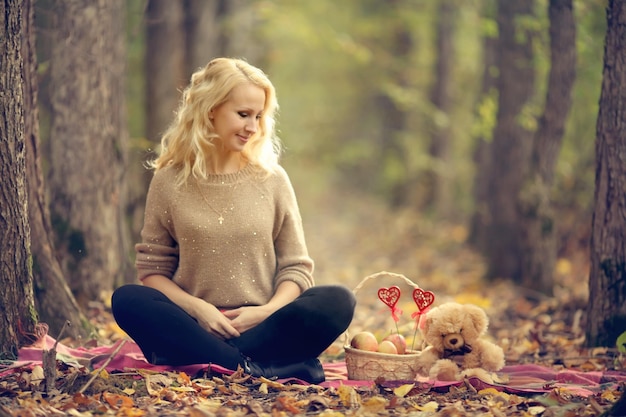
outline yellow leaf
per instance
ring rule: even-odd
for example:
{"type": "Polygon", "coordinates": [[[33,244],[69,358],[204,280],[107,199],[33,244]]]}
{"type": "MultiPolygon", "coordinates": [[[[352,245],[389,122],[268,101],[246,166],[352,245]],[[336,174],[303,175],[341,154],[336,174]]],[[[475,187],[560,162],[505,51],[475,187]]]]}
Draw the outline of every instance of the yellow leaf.
{"type": "Polygon", "coordinates": [[[170,387],[171,390],[179,392],[195,392],[196,390],[194,388],[190,387],[170,387]]]}
{"type": "Polygon", "coordinates": [[[189,385],[191,384],[191,380],[189,376],[184,372],[180,372],[178,375],[177,380],[177,382],[181,384],[182,385],[189,385]]]}
{"type": "Polygon", "coordinates": [[[539,415],[543,413],[546,409],[546,407],[542,406],[531,406],[528,408],[528,412],[532,415],[539,415]]]}
{"type": "Polygon", "coordinates": [[[42,366],[38,365],[35,365],[32,370],[31,375],[31,382],[38,381],[42,381],[44,378],[44,372],[42,366]]]}
{"type": "Polygon", "coordinates": [[[387,406],[388,402],[385,398],[379,396],[375,396],[370,398],[363,402],[363,406],[368,412],[377,413],[384,411],[387,406]]]}
{"type": "Polygon", "coordinates": [[[497,395],[501,393],[493,387],[488,387],[490,388],[483,389],[479,391],[478,392],[479,395],[497,395]]]}
{"type": "Polygon", "coordinates": [[[123,391],[124,393],[128,395],[132,395],[136,393],[135,389],[131,388],[125,388],[123,391]]]}
{"type": "Polygon", "coordinates": [[[404,397],[414,388],[415,384],[405,384],[398,387],[393,390],[394,394],[398,397],[404,397]]]}
{"type": "Polygon", "coordinates": [[[350,408],[355,408],[359,406],[360,402],[360,397],[353,387],[341,384],[338,389],[338,394],[341,401],[344,406],[350,408]]]}
{"type": "Polygon", "coordinates": [[[260,383],[264,383],[269,387],[277,389],[285,389],[285,385],[281,383],[271,380],[268,379],[264,377],[261,377],[258,379],[262,382],[260,383]]]}
{"type": "Polygon", "coordinates": [[[435,412],[439,409],[439,404],[435,401],[431,401],[427,403],[422,405],[414,405],[414,409],[415,408],[420,411],[427,412],[435,412]]]}
{"type": "Polygon", "coordinates": [[[607,391],[603,391],[601,395],[601,398],[610,402],[615,402],[617,399],[616,393],[614,391],[606,390],[607,391]]]}
{"type": "Polygon", "coordinates": [[[259,392],[263,394],[268,394],[268,386],[264,381],[259,387],[259,392]]]}

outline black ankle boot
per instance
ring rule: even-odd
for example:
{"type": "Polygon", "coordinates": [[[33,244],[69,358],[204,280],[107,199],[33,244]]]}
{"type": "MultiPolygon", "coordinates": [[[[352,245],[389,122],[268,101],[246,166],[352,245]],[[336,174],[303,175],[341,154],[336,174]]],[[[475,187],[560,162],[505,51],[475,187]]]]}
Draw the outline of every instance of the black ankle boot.
{"type": "Polygon", "coordinates": [[[261,364],[247,360],[244,361],[244,371],[254,376],[258,377],[262,376],[269,379],[279,379],[293,377],[313,384],[317,384],[325,381],[325,377],[324,370],[320,362],[316,357],[302,362],[287,364],[261,364]]]}

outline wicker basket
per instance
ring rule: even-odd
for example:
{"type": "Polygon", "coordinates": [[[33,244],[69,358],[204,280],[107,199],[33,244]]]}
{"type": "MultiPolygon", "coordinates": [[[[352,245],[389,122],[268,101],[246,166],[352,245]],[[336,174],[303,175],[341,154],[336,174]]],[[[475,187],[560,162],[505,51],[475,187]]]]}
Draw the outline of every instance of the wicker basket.
{"type": "MultiPolygon", "coordinates": [[[[375,380],[381,378],[385,380],[415,380],[417,376],[417,359],[419,356],[419,351],[409,350],[404,354],[391,354],[367,351],[356,349],[350,346],[350,338],[348,332],[345,333],[345,359],[349,380],[375,380]]],[[[389,277],[402,279],[413,288],[419,287],[403,275],[384,271],[366,277],[353,291],[355,295],[363,286],[368,280],[384,277],[389,277]]]]}

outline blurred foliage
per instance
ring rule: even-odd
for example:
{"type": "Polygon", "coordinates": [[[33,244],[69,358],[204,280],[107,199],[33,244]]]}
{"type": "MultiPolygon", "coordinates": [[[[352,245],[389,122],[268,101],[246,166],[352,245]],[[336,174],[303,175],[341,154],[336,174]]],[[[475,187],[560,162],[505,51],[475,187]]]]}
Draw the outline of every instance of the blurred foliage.
{"type": "MultiPolygon", "coordinates": [[[[436,3],[428,0],[399,0],[384,3],[361,0],[318,0],[314,2],[283,0],[254,0],[246,3],[257,17],[259,39],[254,40],[268,52],[264,60],[264,69],[276,85],[280,104],[279,133],[287,149],[284,162],[297,184],[322,192],[331,184],[344,186],[357,192],[367,192],[385,202],[388,197],[383,190],[398,181],[415,181],[411,189],[419,193],[423,173],[435,167],[437,172],[452,179],[457,221],[463,221],[473,210],[472,192],[475,167],[472,155],[478,137],[488,137],[497,111],[495,96],[479,97],[483,69],[482,36],[497,36],[497,24],[486,10],[495,4],[488,0],[457,0],[452,82],[453,108],[449,114],[439,113],[429,101],[429,90],[434,78],[436,14],[436,3]],[[386,93],[409,117],[408,129],[393,140],[403,151],[404,163],[382,154],[378,137],[383,121],[373,102],[376,91],[386,93]],[[444,125],[451,127],[453,162],[443,165],[428,155],[430,128],[444,125]],[[409,25],[413,50],[407,58],[399,60],[390,53],[394,24],[400,19],[409,25]],[[393,75],[399,67],[408,75],[409,83],[401,85],[393,75]]],[[[594,154],[595,128],[602,71],[606,0],[574,1],[577,26],[578,73],[573,93],[573,104],[557,166],[554,197],[558,208],[569,213],[562,217],[566,227],[580,227],[581,219],[588,224],[594,184],[594,154]]],[[[128,66],[129,128],[137,149],[149,146],[143,137],[143,14],[146,0],[128,0],[128,66]]],[[[535,18],[526,18],[524,23],[540,33],[534,41],[537,82],[535,98],[522,115],[525,124],[533,126],[543,110],[549,63],[547,0],[537,0],[535,18]]]]}

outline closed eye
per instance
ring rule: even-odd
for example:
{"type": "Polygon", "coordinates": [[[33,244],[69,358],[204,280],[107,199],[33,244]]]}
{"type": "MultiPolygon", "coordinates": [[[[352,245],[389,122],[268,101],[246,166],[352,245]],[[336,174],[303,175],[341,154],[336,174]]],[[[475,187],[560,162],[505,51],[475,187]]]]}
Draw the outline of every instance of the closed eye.
{"type": "MultiPolygon", "coordinates": [[[[241,111],[237,113],[241,118],[245,118],[250,117],[250,113],[241,111]]],[[[261,115],[260,113],[255,116],[256,120],[260,120],[262,117],[262,113],[261,115]]]]}

